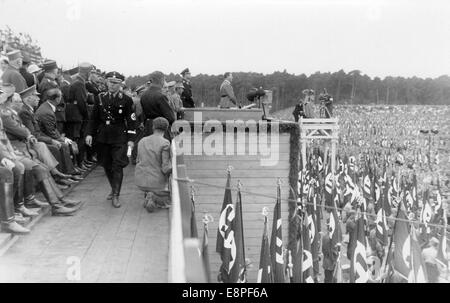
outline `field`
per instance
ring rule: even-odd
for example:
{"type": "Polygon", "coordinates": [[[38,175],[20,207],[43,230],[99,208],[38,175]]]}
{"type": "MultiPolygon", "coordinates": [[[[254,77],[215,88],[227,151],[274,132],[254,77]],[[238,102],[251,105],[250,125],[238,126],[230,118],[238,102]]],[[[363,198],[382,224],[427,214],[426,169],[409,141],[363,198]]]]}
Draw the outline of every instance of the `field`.
{"type": "MultiPolygon", "coordinates": [[[[419,177],[419,186],[430,173],[439,173],[442,193],[448,198],[450,189],[449,185],[450,175],[450,106],[422,106],[418,105],[410,106],[382,106],[336,105],[333,115],[339,118],[339,154],[356,154],[370,151],[383,151],[393,154],[400,148],[405,160],[405,164],[412,164],[419,177]],[[432,172],[428,163],[428,158],[431,158],[432,172]]],[[[285,120],[294,120],[292,113],[294,107],[290,107],[272,114],[273,117],[285,120]]]]}

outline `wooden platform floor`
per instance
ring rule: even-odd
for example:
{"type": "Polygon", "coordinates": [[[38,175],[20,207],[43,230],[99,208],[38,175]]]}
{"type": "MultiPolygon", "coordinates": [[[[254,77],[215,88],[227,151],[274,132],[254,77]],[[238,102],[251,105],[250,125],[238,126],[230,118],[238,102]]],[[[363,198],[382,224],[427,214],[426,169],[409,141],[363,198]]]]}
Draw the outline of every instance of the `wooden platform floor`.
{"type": "Polygon", "coordinates": [[[48,215],[35,225],[29,235],[23,236],[0,258],[0,282],[158,282],[167,282],[169,233],[169,217],[168,210],[162,210],[149,214],[142,206],[143,195],[134,185],[134,165],[126,167],[121,196],[122,207],[118,209],[112,207],[110,201],[105,201],[110,188],[102,168],[97,166],[67,197],[80,199],[86,202],[76,215],[71,217],[54,217],[48,215]],[[75,267],[78,259],[80,263],[80,279],[76,281],[75,267]]]}

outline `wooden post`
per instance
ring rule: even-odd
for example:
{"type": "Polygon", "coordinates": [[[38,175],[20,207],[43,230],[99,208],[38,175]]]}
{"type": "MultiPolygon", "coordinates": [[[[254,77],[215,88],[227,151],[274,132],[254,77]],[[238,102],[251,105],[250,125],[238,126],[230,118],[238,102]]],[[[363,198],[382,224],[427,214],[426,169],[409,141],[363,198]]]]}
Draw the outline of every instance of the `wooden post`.
{"type": "Polygon", "coordinates": [[[331,143],[331,171],[333,174],[334,175],[336,167],[336,152],[337,138],[332,138],[331,143]]]}
{"type": "Polygon", "coordinates": [[[307,142],[306,135],[306,131],[303,127],[303,119],[301,116],[299,121],[300,125],[300,133],[301,131],[300,137],[300,141],[302,157],[302,171],[305,171],[306,163],[306,140],[307,142]]]}

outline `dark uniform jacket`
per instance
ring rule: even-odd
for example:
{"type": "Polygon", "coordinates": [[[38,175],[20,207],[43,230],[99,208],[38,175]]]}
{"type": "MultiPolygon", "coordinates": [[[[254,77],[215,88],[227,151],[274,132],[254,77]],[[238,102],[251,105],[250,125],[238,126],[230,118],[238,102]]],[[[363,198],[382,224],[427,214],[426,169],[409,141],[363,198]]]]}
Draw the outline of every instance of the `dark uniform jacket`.
{"type": "Polygon", "coordinates": [[[87,106],[88,116],[90,120],[92,117],[93,108],[96,101],[98,101],[98,96],[100,93],[101,92],[99,86],[95,82],[91,81],[87,81],[85,87],[86,85],[87,92],[89,93],[87,101],[87,106]]]}
{"type": "Polygon", "coordinates": [[[17,113],[13,110],[7,107],[3,104],[4,105],[0,105],[0,113],[3,124],[4,129],[7,135],[7,136],[15,150],[25,154],[29,153],[29,147],[27,142],[28,138],[32,135],[30,131],[24,126],[17,113]]]}
{"type": "Polygon", "coordinates": [[[60,142],[64,141],[57,127],[57,119],[55,113],[49,103],[45,102],[38,108],[35,114],[40,129],[42,133],[51,138],[60,142]]]}
{"type": "MultiPolygon", "coordinates": [[[[60,88],[56,80],[53,79],[45,75],[41,81],[39,85],[39,92],[41,96],[40,104],[42,104],[46,101],[48,96],[47,97],[46,92],[50,89],[56,88],[60,88]]],[[[55,114],[58,122],[63,124],[66,120],[66,108],[65,110],[66,105],[64,100],[63,98],[56,108],[56,110],[55,114]]]]}
{"type": "Polygon", "coordinates": [[[25,80],[28,87],[30,87],[36,84],[35,81],[34,76],[30,73],[29,73],[25,67],[21,67],[19,70],[20,74],[22,75],[25,80]]]}
{"type": "Polygon", "coordinates": [[[88,93],[86,87],[86,81],[80,76],[78,74],[75,80],[70,86],[69,91],[69,98],[66,102],[66,122],[80,122],[88,120],[88,114],[87,105],[88,93]]]}
{"type": "Polygon", "coordinates": [[[97,142],[107,144],[121,144],[133,141],[136,134],[136,116],[133,110],[133,103],[132,98],[120,92],[119,92],[114,95],[108,92],[106,93],[100,93],[99,96],[98,101],[95,102],[92,115],[87,128],[87,135],[95,137],[97,142]]]}
{"type": "Polygon", "coordinates": [[[185,79],[182,80],[182,81],[184,88],[184,89],[181,95],[181,99],[183,103],[183,107],[188,108],[194,108],[195,106],[194,99],[193,101],[192,94],[192,85],[191,87],[190,81],[188,81],[185,79]]]}
{"type": "Polygon", "coordinates": [[[151,86],[150,88],[145,91],[141,97],[142,112],[144,119],[144,121],[148,119],[152,120],[158,117],[163,117],[167,119],[170,125],[175,121],[174,113],[169,104],[168,97],[161,93],[161,89],[155,86],[151,86]]]}
{"type": "Polygon", "coordinates": [[[52,144],[52,140],[53,139],[41,132],[40,127],[32,108],[25,104],[24,104],[18,114],[23,123],[30,131],[32,135],[36,137],[38,141],[43,142],[47,144],[52,144]]]}
{"type": "Polygon", "coordinates": [[[15,158],[14,150],[11,144],[3,127],[2,119],[0,119],[0,161],[1,161],[5,158],[9,159],[10,160],[14,160],[15,158]]]}

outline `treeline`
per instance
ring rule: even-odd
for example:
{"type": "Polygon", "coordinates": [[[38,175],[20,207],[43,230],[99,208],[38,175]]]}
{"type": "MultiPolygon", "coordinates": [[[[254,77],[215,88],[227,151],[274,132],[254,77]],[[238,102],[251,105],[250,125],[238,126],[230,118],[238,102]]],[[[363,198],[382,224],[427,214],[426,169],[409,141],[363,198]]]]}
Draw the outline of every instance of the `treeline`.
{"type": "MultiPolygon", "coordinates": [[[[265,75],[260,73],[242,72],[233,73],[233,85],[235,93],[238,99],[243,100],[243,105],[247,104],[246,93],[253,87],[262,87],[273,91],[273,110],[279,110],[294,105],[302,95],[302,90],[308,88],[314,89],[317,95],[325,88],[333,96],[336,103],[345,104],[430,104],[450,104],[450,76],[441,76],[434,79],[428,78],[424,79],[416,77],[409,78],[397,77],[387,77],[383,79],[378,77],[372,78],[356,70],[347,73],[343,70],[333,73],[325,73],[317,72],[309,76],[289,74],[285,71],[265,75]]],[[[219,102],[219,87],[223,80],[223,75],[212,75],[200,74],[192,77],[193,96],[198,107],[202,102],[206,106],[217,106],[219,102]]],[[[126,81],[127,85],[133,89],[147,81],[148,76],[131,76],[126,81]]],[[[167,81],[182,79],[179,75],[171,74],[167,76],[167,81]]]]}

